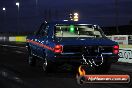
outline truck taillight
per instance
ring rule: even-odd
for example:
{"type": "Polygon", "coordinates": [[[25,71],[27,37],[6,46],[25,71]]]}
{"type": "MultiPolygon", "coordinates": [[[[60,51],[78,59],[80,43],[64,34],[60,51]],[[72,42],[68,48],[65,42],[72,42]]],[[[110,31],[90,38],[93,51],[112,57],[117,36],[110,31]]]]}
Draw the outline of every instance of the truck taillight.
{"type": "Polygon", "coordinates": [[[113,52],[114,54],[118,54],[119,52],[119,47],[120,46],[117,45],[113,46],[113,52]]]}
{"type": "Polygon", "coordinates": [[[56,45],[54,48],[54,52],[57,53],[62,53],[63,49],[63,46],[61,45],[56,45]]]}

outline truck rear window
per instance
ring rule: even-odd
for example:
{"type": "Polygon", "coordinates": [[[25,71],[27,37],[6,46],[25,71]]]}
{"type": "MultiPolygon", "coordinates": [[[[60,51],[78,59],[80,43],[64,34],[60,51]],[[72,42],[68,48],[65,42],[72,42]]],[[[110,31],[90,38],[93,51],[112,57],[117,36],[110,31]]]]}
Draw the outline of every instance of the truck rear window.
{"type": "Polygon", "coordinates": [[[55,32],[55,36],[58,37],[102,37],[101,30],[100,32],[99,27],[92,25],[87,25],[79,24],[77,25],[56,25],[55,32]]]}

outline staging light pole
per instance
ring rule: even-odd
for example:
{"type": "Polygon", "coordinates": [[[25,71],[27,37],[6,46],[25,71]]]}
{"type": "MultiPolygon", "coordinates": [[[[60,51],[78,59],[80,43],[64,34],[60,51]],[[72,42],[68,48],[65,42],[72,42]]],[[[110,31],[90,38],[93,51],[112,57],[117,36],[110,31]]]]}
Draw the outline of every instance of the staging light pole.
{"type": "Polygon", "coordinates": [[[18,14],[17,18],[18,16],[17,21],[17,28],[18,26],[17,30],[19,30],[19,11],[20,3],[18,2],[16,2],[16,6],[19,8],[17,8],[18,10],[18,14]]]}
{"type": "Polygon", "coordinates": [[[6,8],[4,6],[2,9],[4,12],[4,18],[6,15],[6,8]]]}
{"type": "Polygon", "coordinates": [[[16,2],[16,4],[19,8],[20,3],[19,5],[19,2],[16,2]]]}
{"type": "Polygon", "coordinates": [[[4,6],[2,9],[4,12],[4,18],[6,15],[6,8],[4,6]]]}
{"type": "Polygon", "coordinates": [[[18,7],[18,11],[19,13],[19,9],[20,3],[18,2],[16,2],[16,6],[18,7]]]}
{"type": "Polygon", "coordinates": [[[16,2],[16,6],[18,7],[18,16],[19,14],[19,9],[20,3],[18,2],[16,2]]]}

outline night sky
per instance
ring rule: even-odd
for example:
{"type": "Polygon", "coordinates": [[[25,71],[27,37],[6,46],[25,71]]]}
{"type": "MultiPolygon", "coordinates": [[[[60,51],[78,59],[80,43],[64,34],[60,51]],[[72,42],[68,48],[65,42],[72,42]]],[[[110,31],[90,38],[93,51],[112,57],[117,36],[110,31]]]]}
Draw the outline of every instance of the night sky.
{"type": "Polygon", "coordinates": [[[0,32],[28,32],[37,30],[37,29],[39,26],[45,19],[50,20],[62,20],[67,18],[69,13],[72,12],[78,12],[80,15],[80,20],[84,20],[89,22],[88,23],[98,24],[102,26],[115,26],[116,24],[121,25],[128,25],[129,23],[132,19],[132,0],[117,0],[118,1],[116,5],[115,0],[0,0],[0,32]],[[18,11],[18,7],[15,5],[16,1],[17,1],[21,2],[20,3],[19,13],[18,11]],[[4,6],[6,9],[6,11],[1,10],[4,6]],[[37,3],[35,2],[38,1],[37,3]]]}

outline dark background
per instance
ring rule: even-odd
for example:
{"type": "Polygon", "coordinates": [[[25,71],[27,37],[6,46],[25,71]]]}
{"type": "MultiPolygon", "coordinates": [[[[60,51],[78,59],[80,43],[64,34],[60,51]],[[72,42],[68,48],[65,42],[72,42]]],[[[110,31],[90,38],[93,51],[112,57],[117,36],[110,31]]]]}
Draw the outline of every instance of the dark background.
{"type": "MultiPolygon", "coordinates": [[[[0,32],[9,33],[18,32],[16,33],[29,32],[27,33],[35,31],[44,20],[63,20],[68,18],[69,17],[69,13],[78,12],[79,14],[79,19],[82,20],[88,21],[88,23],[98,24],[104,28],[108,30],[105,32],[109,34],[109,30],[107,29],[113,29],[114,33],[116,32],[116,34],[121,34],[127,29],[122,28],[122,26],[126,28],[131,29],[132,27],[130,26],[132,23],[132,0],[4,0],[0,0],[0,32]],[[16,2],[19,1],[20,5],[19,10],[18,12],[18,7],[16,6],[16,2]],[[6,9],[6,11],[1,10],[4,6],[6,9]],[[122,31],[117,31],[120,30],[122,31]]],[[[131,32],[124,32],[126,33],[130,33],[131,32]]]]}

